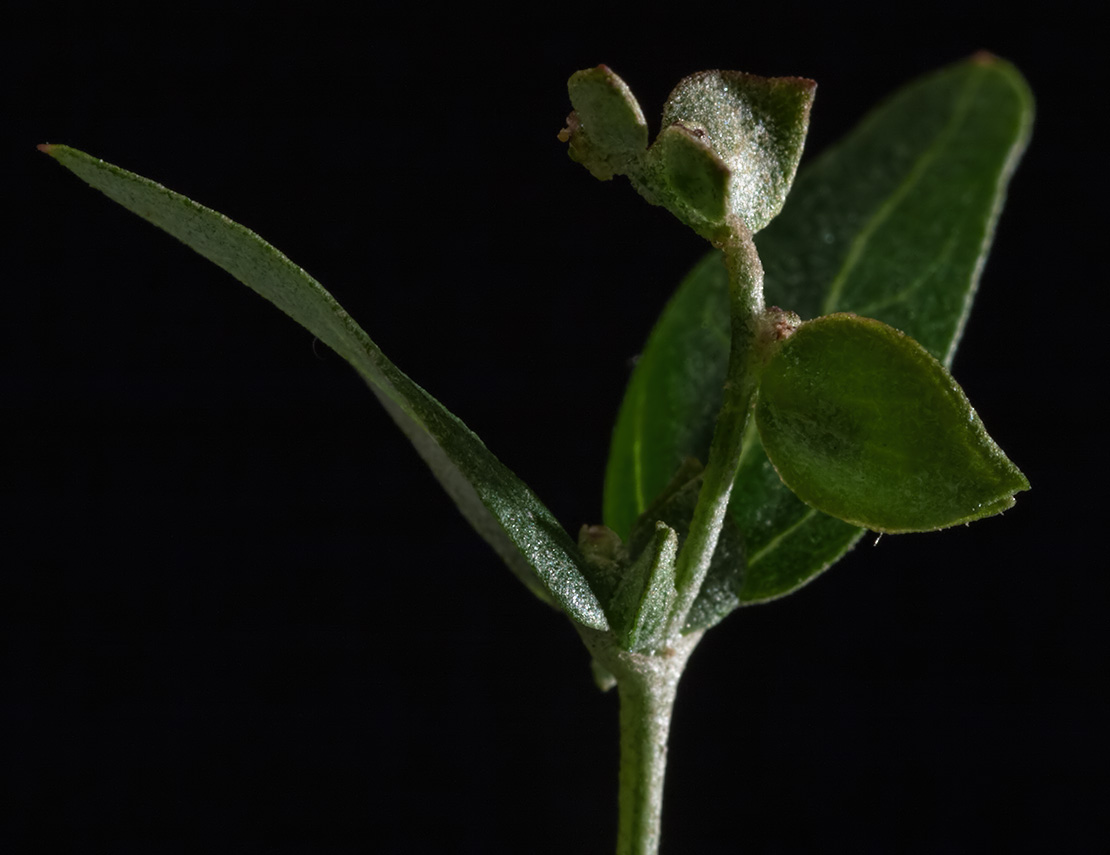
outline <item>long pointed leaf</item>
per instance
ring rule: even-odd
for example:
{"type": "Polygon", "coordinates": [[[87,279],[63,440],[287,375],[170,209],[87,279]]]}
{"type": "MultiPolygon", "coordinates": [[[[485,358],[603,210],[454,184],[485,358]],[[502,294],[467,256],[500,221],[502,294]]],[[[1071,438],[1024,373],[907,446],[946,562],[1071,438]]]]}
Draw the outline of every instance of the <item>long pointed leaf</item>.
{"type": "Polygon", "coordinates": [[[388,360],[369,337],[321,285],[258,235],[225,217],[147,179],[63,145],[50,145],[40,147],[63,165],[120,204],[174,236],[266,298],[347,360],[363,377],[468,520],[535,595],[562,609],[581,624],[597,629],[607,629],[606,617],[584,574],[589,573],[572,540],[529,488],[504,466],[462,422],[388,360]]]}
{"type": "MultiPolygon", "coordinates": [[[[808,318],[835,311],[851,311],[877,318],[908,333],[945,364],[950,363],[971,304],[1010,177],[1029,139],[1033,100],[1021,75],[1008,62],[979,54],[908,85],[866,117],[848,137],[800,171],[782,213],[756,239],[766,272],[766,300],[808,318]]],[[[687,457],[705,458],[720,397],[728,356],[727,278],[720,255],[712,252],[687,277],[659,320],[633,375],[617,422],[606,476],[605,523],[624,535],[687,457]]],[[[749,430],[729,513],[744,534],[746,567],[737,566],[732,580],[741,603],[760,602],[790,593],[832,564],[857,541],[863,531],[810,508],[785,488],[765,455],[754,428],[749,430]]],[[[723,617],[728,601],[720,610],[702,609],[703,620],[723,617]]]]}

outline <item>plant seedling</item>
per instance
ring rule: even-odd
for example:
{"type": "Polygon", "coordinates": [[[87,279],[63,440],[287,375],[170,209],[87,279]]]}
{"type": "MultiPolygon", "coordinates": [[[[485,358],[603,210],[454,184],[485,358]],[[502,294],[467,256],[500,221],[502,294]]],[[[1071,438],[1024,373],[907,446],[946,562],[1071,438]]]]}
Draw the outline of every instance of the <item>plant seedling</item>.
{"type": "Polygon", "coordinates": [[[605,65],[578,72],[568,82],[573,111],[560,135],[571,157],[603,181],[622,174],[648,202],[664,207],[715,247],[687,277],[663,312],[634,371],[614,431],[605,482],[604,525],[584,526],[574,541],[537,497],[456,417],[397,368],[321,285],[259,236],[219,214],[140,176],[60,144],[39,147],[107,196],[173,235],[265,297],[346,359],[361,375],[475,529],[538,598],[567,615],[590,652],[598,685],[619,688],[621,739],[618,854],[658,852],[666,743],[679,676],[703,633],[735,609],[791,594],[843,556],[866,530],[895,533],[937,530],[1002,512],[1029,483],[994,442],[949,371],[1010,177],[1029,138],[1033,100],[1020,74],[1004,61],[982,53],[911,84],[874,110],[853,132],[796,176],[816,85],[802,78],[763,78],[728,70],[697,73],[679,82],[664,107],[661,131],[652,144],[642,110],[624,82],[605,65]]]}

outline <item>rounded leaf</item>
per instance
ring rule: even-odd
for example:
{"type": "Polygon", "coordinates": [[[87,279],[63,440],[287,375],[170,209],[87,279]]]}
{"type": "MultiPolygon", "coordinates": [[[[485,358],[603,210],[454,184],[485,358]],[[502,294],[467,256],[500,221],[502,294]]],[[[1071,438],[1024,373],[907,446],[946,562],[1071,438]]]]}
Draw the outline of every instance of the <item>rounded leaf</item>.
{"type": "Polygon", "coordinates": [[[934,530],[997,513],[1013,505],[1013,493],[1029,488],[1025,478],[989,436],[960,388],[944,367],[913,339],[879,321],[838,313],[805,323],[781,345],[764,370],[756,410],[757,424],[764,448],[786,486],[809,504],[830,515],[880,532],[900,532],[934,530]]]}
{"type": "Polygon", "coordinates": [[[689,210],[688,219],[716,224],[723,223],[727,214],[727,197],[730,172],[723,162],[695,132],[679,124],[675,124],[663,129],[653,147],[654,154],[662,161],[664,180],[679,202],[689,210]]]}
{"type": "Polygon", "coordinates": [[[630,160],[642,155],[647,148],[648,128],[640,106],[625,82],[604,64],[594,68],[578,71],[568,80],[568,91],[574,110],[568,120],[568,126],[559,137],[568,143],[571,158],[583,164],[599,179],[606,180],[624,172],[630,160]]]}

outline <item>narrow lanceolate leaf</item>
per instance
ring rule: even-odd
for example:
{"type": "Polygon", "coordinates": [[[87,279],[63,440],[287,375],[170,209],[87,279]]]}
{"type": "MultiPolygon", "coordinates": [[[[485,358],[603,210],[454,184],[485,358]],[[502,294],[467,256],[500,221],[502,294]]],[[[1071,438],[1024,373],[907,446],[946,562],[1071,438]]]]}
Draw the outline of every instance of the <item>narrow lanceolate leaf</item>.
{"type": "MultiPolygon", "coordinates": [[[[756,239],[766,273],[766,301],[810,318],[833,311],[850,311],[875,317],[911,335],[946,365],[950,362],[977,285],[1009,179],[1029,138],[1033,100],[1020,74],[1006,62],[981,54],[910,84],[872,112],[844,140],[801,169],[781,214],[756,239]]],[[[657,323],[629,384],[616,427],[607,470],[604,507],[606,523],[624,535],[686,457],[705,458],[720,401],[728,354],[728,287],[722,258],[713,252],[685,280],[657,323]]],[[[853,545],[863,531],[809,507],[783,486],[751,425],[728,512],[745,537],[746,568],[737,566],[733,580],[741,603],[765,601],[791,592],[830,565],[853,545]]]]}
{"type": "Polygon", "coordinates": [[[1013,505],[1013,494],[1029,488],[1026,479],[993,442],[961,390],[943,365],[912,339],[882,322],[849,314],[833,314],[802,324],[779,348],[763,372],[755,418],[764,449],[786,485],[809,505],[847,522],[888,533],[935,530],[992,515],[1013,505]]]}
{"type": "Polygon", "coordinates": [[[585,576],[589,571],[573,543],[541,501],[506,467],[498,461],[463,423],[392,364],[359,326],[318,282],[254,233],[227,218],[149,180],[63,145],[40,147],[95,188],[191,247],[277,306],[350,363],[364,379],[419,452],[466,518],[538,597],[565,610],[575,620],[594,629],[607,629],[606,617],[585,576]]]}

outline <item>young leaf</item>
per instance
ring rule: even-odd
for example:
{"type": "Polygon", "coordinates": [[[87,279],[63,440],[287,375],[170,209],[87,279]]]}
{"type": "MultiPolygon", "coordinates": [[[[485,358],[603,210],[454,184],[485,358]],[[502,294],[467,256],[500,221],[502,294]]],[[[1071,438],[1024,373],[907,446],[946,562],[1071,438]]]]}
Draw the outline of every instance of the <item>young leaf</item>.
{"type": "MultiPolygon", "coordinates": [[[[907,332],[948,365],[984,263],[1009,179],[1029,138],[1033,101],[1024,80],[1010,64],[981,54],[910,84],[874,110],[846,138],[800,171],[781,214],[756,238],[766,273],[766,300],[810,318],[831,309],[865,312],[907,332]],[[882,306],[876,300],[883,276],[895,284],[882,306]],[[923,223],[921,212],[941,207],[944,213],[923,223]]],[[[606,475],[604,509],[606,523],[624,535],[686,456],[705,459],[728,359],[728,285],[721,254],[712,252],[687,276],[661,316],[633,373],[615,428],[606,475]]],[[[734,569],[742,603],[762,602],[792,592],[832,564],[854,544],[863,531],[807,506],[784,486],[765,455],[754,427],[750,426],[728,513],[742,531],[748,565],[734,569]]]]}
{"type": "Polygon", "coordinates": [[[576,72],[568,82],[568,90],[574,111],[568,118],[568,127],[559,137],[569,143],[568,152],[572,159],[583,164],[598,180],[609,180],[616,174],[624,174],[633,160],[643,155],[647,147],[648,130],[641,108],[626,84],[605,65],[576,72]]]}
{"type": "Polygon", "coordinates": [[[797,168],[805,138],[815,83],[799,78],[767,78],[731,71],[707,71],[685,78],[673,90],[664,109],[663,129],[651,147],[645,151],[647,130],[639,105],[624,81],[604,65],[574,73],[567,85],[574,109],[558,138],[568,143],[568,154],[602,181],[623,173],[650,203],[665,207],[707,239],[716,240],[732,228],[726,220],[738,216],[752,233],[761,229],[779,212],[797,168]]]}
{"type": "Polygon", "coordinates": [[[672,204],[681,206],[683,222],[719,224],[724,222],[728,213],[730,170],[699,135],[682,125],[675,124],[664,128],[652,147],[652,152],[660,161],[663,180],[674,196],[672,204]]]}
{"type": "Polygon", "coordinates": [[[608,628],[605,615],[587,580],[588,568],[570,538],[539,499],[508,468],[503,465],[461,421],[393,365],[367,335],[320,284],[256,234],[229,219],[147,179],[63,145],[49,145],[39,147],[107,196],[174,236],[267,299],[347,360],[361,375],[469,521],[535,595],[562,609],[577,622],[600,631],[608,628]]]}
{"type": "Polygon", "coordinates": [[[650,541],[634,562],[625,569],[607,612],[618,642],[625,650],[642,651],[654,649],[661,644],[670,608],[675,596],[675,560],[678,548],[678,539],[675,531],[662,522],[657,522],[650,541]]]}
{"type": "Polygon", "coordinates": [[[913,339],[876,320],[837,313],[802,324],[768,362],[761,379],[755,417],[764,448],[785,484],[798,496],[821,511],[854,524],[889,533],[934,530],[981,518],[1012,506],[1014,493],[1028,488],[1028,482],[991,439],[948,370],[913,339]]]}
{"type": "Polygon", "coordinates": [[[766,78],[734,71],[705,71],[681,80],[670,95],[663,111],[663,127],[678,125],[697,137],[716,155],[729,171],[728,192],[728,210],[741,218],[753,234],[763,228],[781,211],[801,156],[816,86],[813,81],[802,78],[766,78]]]}

